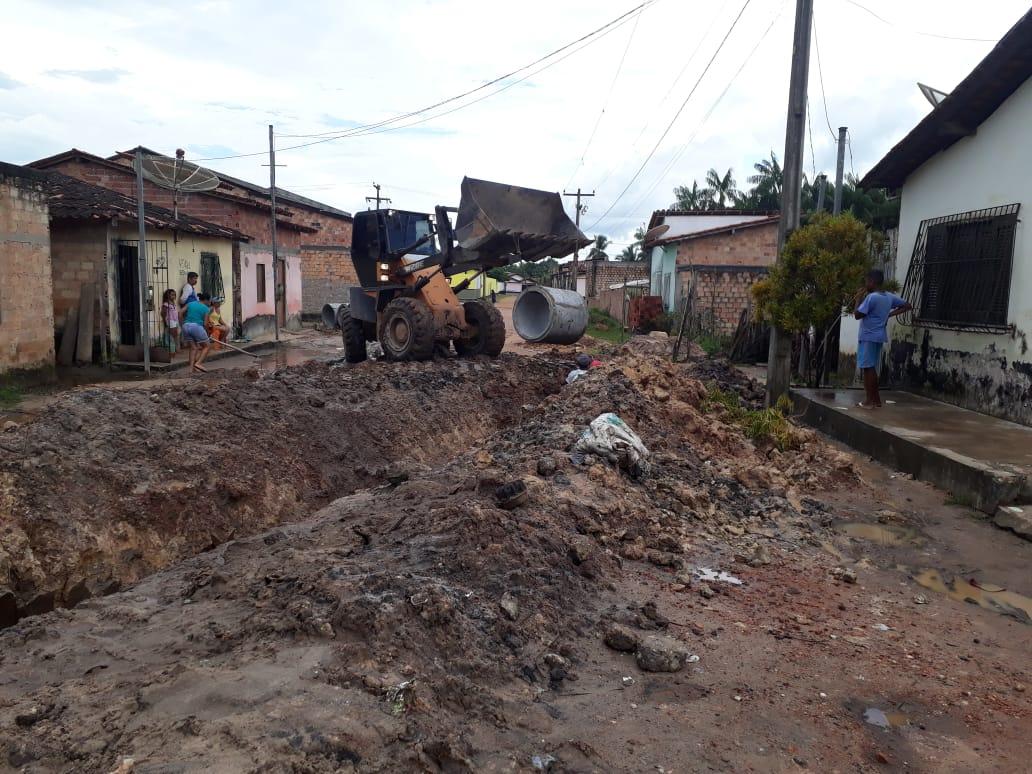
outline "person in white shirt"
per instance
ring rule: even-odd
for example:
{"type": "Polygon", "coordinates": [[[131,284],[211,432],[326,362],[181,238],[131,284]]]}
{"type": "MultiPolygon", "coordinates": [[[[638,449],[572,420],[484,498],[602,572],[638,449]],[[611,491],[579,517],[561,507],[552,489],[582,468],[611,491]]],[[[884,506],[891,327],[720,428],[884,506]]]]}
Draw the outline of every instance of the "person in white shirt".
{"type": "Polygon", "coordinates": [[[180,306],[184,307],[189,303],[193,301],[197,301],[198,297],[196,287],[199,277],[198,273],[190,271],[187,275],[187,281],[180,292],[179,301],[180,306]]]}

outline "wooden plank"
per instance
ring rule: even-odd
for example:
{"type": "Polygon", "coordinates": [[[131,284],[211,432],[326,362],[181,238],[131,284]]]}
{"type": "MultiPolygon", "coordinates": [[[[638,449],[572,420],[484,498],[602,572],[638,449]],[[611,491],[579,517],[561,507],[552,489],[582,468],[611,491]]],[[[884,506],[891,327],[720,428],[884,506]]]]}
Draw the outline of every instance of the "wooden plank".
{"type": "Polygon", "coordinates": [[[58,364],[62,366],[71,366],[75,357],[79,312],[78,307],[73,307],[68,310],[57,357],[58,364]]]}
{"type": "Polygon", "coordinates": [[[98,321],[100,332],[100,347],[101,363],[104,365],[110,364],[110,360],[108,350],[108,328],[109,324],[107,304],[108,299],[106,277],[104,270],[102,270],[98,284],[98,321]]]}
{"type": "Polygon", "coordinates": [[[96,287],[94,283],[83,283],[81,290],[79,309],[76,355],[75,360],[79,363],[92,363],[92,356],[94,325],[94,307],[96,287]]]}

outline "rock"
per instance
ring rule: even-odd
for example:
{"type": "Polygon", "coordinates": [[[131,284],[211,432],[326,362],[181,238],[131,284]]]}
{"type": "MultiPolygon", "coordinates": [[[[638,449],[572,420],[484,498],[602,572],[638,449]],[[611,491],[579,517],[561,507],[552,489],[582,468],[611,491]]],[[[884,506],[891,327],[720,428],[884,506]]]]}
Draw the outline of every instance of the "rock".
{"type": "Polygon", "coordinates": [[[556,461],[552,456],[538,458],[537,465],[537,472],[539,476],[548,477],[554,474],[557,469],[556,461]]]}
{"type": "Polygon", "coordinates": [[[650,331],[647,338],[654,339],[665,340],[669,338],[669,334],[665,331],[658,331],[650,331]]]}
{"type": "Polygon", "coordinates": [[[849,568],[836,567],[831,572],[832,577],[845,583],[852,584],[857,583],[858,577],[856,571],[849,568]]]}
{"type": "Polygon", "coordinates": [[[635,654],[637,664],[642,670],[650,672],[676,672],[681,670],[691,655],[683,643],[671,637],[663,635],[649,635],[640,642],[635,654]]]}
{"type": "Polygon", "coordinates": [[[1032,507],[1020,508],[1016,506],[999,506],[993,520],[997,526],[1011,531],[1027,540],[1032,540],[1032,507]]]}
{"type": "Polygon", "coordinates": [[[769,565],[771,562],[769,551],[766,545],[761,544],[756,546],[752,556],[748,561],[748,565],[754,568],[769,565]]]}
{"type": "Polygon", "coordinates": [[[567,549],[570,559],[577,565],[582,564],[590,559],[595,552],[595,545],[591,538],[581,535],[575,537],[571,542],[567,549]]]}
{"type": "Polygon", "coordinates": [[[309,405],[315,408],[320,408],[325,407],[326,403],[325,399],[320,396],[316,395],[310,395],[307,401],[309,405]]]}
{"type": "Polygon", "coordinates": [[[606,628],[604,635],[604,641],[607,646],[615,650],[622,652],[633,652],[638,646],[638,637],[633,631],[625,627],[615,623],[610,623],[606,628]]]}
{"type": "Polygon", "coordinates": [[[510,620],[516,620],[519,613],[519,605],[516,597],[507,591],[502,597],[499,603],[500,608],[510,620]]]}
{"type": "Polygon", "coordinates": [[[52,712],[55,706],[51,705],[44,706],[36,705],[29,709],[27,712],[16,715],[15,720],[16,725],[24,728],[31,727],[41,720],[46,719],[52,712]]]}
{"type": "Polygon", "coordinates": [[[0,628],[4,628],[12,625],[17,622],[18,618],[17,600],[14,594],[9,591],[0,591],[0,628]]]}
{"type": "Polygon", "coordinates": [[[556,653],[546,653],[543,657],[544,664],[551,669],[561,669],[567,671],[571,668],[571,663],[568,659],[556,653]]]}
{"type": "Polygon", "coordinates": [[[712,587],[705,583],[701,583],[698,587],[699,594],[706,599],[711,599],[716,595],[716,591],[712,587]]]}
{"type": "Polygon", "coordinates": [[[18,423],[11,420],[8,420],[3,423],[3,431],[7,432],[8,431],[12,431],[18,427],[20,427],[18,423]]]}
{"type": "Polygon", "coordinates": [[[522,480],[518,479],[497,487],[494,494],[498,506],[507,510],[512,510],[526,504],[529,499],[529,492],[525,484],[522,480]]]}

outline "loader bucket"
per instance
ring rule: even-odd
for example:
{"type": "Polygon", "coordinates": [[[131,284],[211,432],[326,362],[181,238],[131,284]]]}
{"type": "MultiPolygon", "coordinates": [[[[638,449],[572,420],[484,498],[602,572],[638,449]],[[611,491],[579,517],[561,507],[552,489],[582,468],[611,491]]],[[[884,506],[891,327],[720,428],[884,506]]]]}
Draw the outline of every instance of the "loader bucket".
{"type": "Polygon", "coordinates": [[[547,257],[560,258],[573,253],[575,249],[591,243],[567,215],[558,193],[520,187],[465,177],[462,182],[460,203],[456,220],[455,236],[462,255],[461,264],[478,263],[489,266],[501,266],[523,260],[535,261],[547,257]]]}

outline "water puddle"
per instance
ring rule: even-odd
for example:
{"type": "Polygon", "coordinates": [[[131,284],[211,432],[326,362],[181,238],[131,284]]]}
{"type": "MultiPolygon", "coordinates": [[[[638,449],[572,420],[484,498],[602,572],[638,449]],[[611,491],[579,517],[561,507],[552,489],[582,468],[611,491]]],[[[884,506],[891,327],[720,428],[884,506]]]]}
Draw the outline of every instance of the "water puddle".
{"type": "Polygon", "coordinates": [[[914,576],[914,580],[923,587],[946,595],[957,601],[971,603],[1000,614],[1012,617],[1026,624],[1032,625],[1032,598],[990,583],[956,578],[949,585],[937,570],[925,570],[914,576]]]}
{"type": "Polygon", "coordinates": [[[909,724],[909,719],[903,714],[897,711],[887,711],[875,707],[871,707],[864,710],[863,717],[864,722],[877,727],[885,729],[899,728],[909,724]]]}
{"type": "Polygon", "coordinates": [[[914,545],[922,542],[922,537],[917,531],[911,528],[896,525],[856,522],[837,525],[837,531],[850,537],[871,541],[880,545],[891,546],[914,545]]]}

